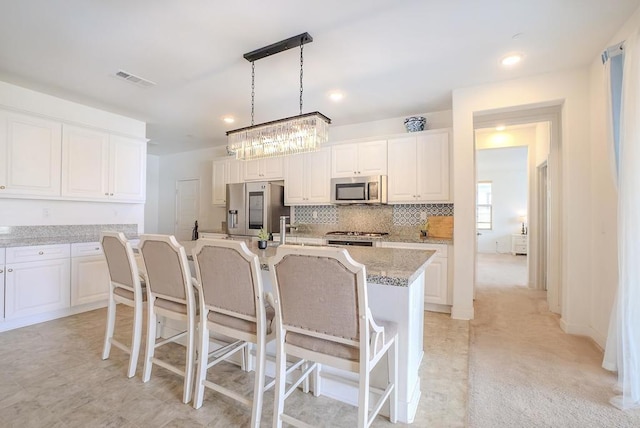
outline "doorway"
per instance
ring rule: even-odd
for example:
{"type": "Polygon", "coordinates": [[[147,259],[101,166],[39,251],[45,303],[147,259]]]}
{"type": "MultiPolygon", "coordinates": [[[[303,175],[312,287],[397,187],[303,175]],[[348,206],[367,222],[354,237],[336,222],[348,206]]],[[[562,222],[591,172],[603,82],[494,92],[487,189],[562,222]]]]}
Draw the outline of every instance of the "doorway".
{"type": "MultiPolygon", "coordinates": [[[[562,260],[562,214],[561,210],[562,192],[561,108],[557,105],[549,107],[513,108],[501,111],[479,112],[474,114],[474,130],[495,128],[500,125],[508,128],[520,126],[536,126],[536,134],[532,144],[528,144],[529,152],[527,169],[529,183],[526,226],[528,233],[528,287],[537,289],[546,290],[549,309],[553,312],[561,314],[562,299],[561,284],[562,260]],[[542,203],[539,188],[541,182],[539,167],[544,165],[546,196],[543,207],[538,207],[542,203]],[[545,275],[541,276],[541,269],[545,270],[545,275]],[[540,264],[540,257],[544,257],[544,261],[540,264]],[[544,219],[539,218],[544,213],[544,219]]],[[[478,269],[476,255],[476,274],[478,269]]]]}
{"type": "Polygon", "coordinates": [[[476,129],[477,225],[476,254],[476,282],[478,286],[493,287],[527,287],[529,283],[529,265],[528,226],[529,177],[528,170],[529,142],[535,139],[535,126],[526,126],[507,129],[476,129]]]}
{"type": "Polygon", "coordinates": [[[199,214],[200,188],[200,184],[199,179],[188,179],[186,180],[177,180],[176,185],[176,216],[174,234],[178,241],[191,240],[194,225],[198,218],[199,214]]]}

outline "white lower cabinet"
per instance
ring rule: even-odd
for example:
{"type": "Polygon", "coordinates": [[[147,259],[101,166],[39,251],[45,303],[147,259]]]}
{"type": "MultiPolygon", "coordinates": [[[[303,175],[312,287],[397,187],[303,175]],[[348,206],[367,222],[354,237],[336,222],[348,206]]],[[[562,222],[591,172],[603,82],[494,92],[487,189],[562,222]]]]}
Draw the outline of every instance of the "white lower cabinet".
{"type": "Polygon", "coordinates": [[[109,294],[109,276],[107,264],[105,259],[99,242],[93,242],[89,243],[71,244],[71,306],[75,306],[90,303],[102,301],[107,301],[109,294]]]}
{"type": "Polygon", "coordinates": [[[434,250],[436,253],[425,270],[425,291],[424,300],[426,309],[441,310],[443,307],[429,305],[452,305],[450,285],[449,287],[448,260],[448,246],[445,244],[428,244],[412,243],[390,242],[382,242],[379,246],[389,248],[415,249],[424,250],[434,250]]]}
{"type": "Polygon", "coordinates": [[[68,308],[70,303],[70,265],[69,261],[70,247],[67,243],[62,245],[53,245],[10,248],[6,250],[5,297],[5,319],[8,320],[45,313],[55,310],[68,308]]]}

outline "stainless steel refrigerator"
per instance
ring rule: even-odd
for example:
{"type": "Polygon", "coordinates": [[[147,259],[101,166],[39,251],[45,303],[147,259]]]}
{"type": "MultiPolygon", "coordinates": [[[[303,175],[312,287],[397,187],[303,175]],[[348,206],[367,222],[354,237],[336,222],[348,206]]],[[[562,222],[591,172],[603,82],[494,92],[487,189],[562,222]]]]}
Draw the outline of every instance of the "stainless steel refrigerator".
{"type": "Polygon", "coordinates": [[[279,218],[283,215],[290,216],[290,208],[284,205],[284,181],[274,181],[272,182],[252,182],[232,184],[227,184],[226,193],[227,204],[226,208],[227,216],[227,231],[228,235],[245,236],[257,236],[260,229],[264,228],[270,233],[279,233],[279,218]]]}

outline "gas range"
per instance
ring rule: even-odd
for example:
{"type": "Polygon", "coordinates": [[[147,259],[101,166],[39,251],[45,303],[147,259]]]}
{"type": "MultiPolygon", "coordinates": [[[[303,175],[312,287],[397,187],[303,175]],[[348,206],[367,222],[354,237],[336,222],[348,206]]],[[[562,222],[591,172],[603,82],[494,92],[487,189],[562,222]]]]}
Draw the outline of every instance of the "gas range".
{"type": "Polygon", "coordinates": [[[373,237],[371,238],[379,237],[383,237],[389,234],[385,232],[368,232],[348,231],[332,231],[325,234],[328,236],[342,236],[365,237],[373,237]]]}
{"type": "Polygon", "coordinates": [[[374,242],[387,235],[389,233],[381,232],[368,232],[346,231],[332,231],[334,232],[329,232],[325,235],[327,239],[327,243],[331,245],[361,246],[367,246],[372,247],[374,242]]]}

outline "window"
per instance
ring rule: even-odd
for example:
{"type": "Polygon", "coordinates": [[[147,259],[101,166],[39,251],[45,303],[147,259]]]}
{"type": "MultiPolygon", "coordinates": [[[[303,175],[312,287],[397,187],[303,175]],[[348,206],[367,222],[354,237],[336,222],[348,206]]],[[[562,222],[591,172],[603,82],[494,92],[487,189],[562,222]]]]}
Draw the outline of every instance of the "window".
{"type": "Polygon", "coordinates": [[[477,182],[477,198],[476,215],[477,229],[488,230],[492,230],[492,182],[477,182]]]}

